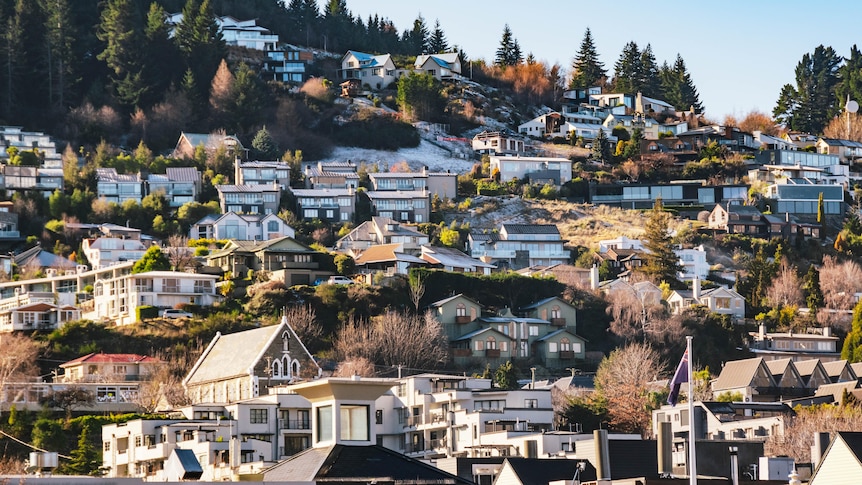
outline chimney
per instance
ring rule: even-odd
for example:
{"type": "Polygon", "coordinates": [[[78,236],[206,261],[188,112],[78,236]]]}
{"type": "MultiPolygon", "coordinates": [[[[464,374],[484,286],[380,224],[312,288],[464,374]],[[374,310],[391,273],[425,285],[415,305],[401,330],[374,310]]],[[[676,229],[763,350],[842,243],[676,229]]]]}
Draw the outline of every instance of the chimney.
{"type": "Polygon", "coordinates": [[[814,439],[813,445],[811,448],[811,458],[812,466],[816,469],[819,465],[830,443],[830,434],[827,432],[815,432],[813,437],[814,439]]]}
{"type": "Polygon", "coordinates": [[[422,175],[427,175],[429,167],[427,166],[423,166],[421,171],[422,175]]]}
{"type": "Polygon", "coordinates": [[[701,285],[700,281],[699,276],[695,275],[693,281],[693,299],[698,301],[701,295],[701,285]]]}
{"type": "Polygon", "coordinates": [[[760,323],[759,326],[759,337],[762,341],[766,339],[766,324],[764,323],[760,323]]]}
{"type": "Polygon", "coordinates": [[[607,481],[611,480],[609,454],[608,431],[603,429],[593,431],[596,461],[595,466],[598,481],[607,481]]]}
{"type": "Polygon", "coordinates": [[[673,462],[672,458],[673,448],[673,438],[672,423],[669,421],[663,421],[659,423],[658,434],[658,471],[660,475],[669,475],[673,473],[673,462]]]}
{"type": "Polygon", "coordinates": [[[599,272],[598,268],[595,263],[590,270],[590,288],[593,290],[597,290],[599,287],[599,272]]]}
{"type": "Polygon", "coordinates": [[[831,327],[829,326],[825,326],[824,328],[823,326],[822,332],[824,337],[830,337],[832,336],[831,327]]]}

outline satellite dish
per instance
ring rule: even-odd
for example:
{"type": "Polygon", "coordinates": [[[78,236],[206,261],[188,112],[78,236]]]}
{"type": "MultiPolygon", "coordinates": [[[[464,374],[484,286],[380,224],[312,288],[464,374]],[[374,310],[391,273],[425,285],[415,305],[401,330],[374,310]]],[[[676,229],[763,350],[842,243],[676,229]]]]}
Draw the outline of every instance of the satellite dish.
{"type": "Polygon", "coordinates": [[[845,108],[847,112],[852,113],[856,113],[859,109],[859,105],[855,100],[851,100],[849,101],[848,101],[845,108]]]}

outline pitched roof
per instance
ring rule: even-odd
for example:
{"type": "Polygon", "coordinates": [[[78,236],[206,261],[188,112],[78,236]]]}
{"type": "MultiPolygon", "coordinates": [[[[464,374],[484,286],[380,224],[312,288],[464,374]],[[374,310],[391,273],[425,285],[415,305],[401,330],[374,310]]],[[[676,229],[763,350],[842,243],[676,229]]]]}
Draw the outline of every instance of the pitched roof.
{"type": "Polygon", "coordinates": [[[418,485],[423,484],[469,484],[470,482],[433,466],[378,445],[356,446],[336,444],[325,448],[310,448],[291,457],[263,471],[264,481],[270,482],[279,481],[304,482],[321,481],[362,482],[376,482],[376,479],[384,479],[388,482],[407,482],[418,485]]]}
{"type": "Polygon", "coordinates": [[[538,301],[522,307],[518,310],[520,311],[537,309],[539,307],[554,300],[557,300],[562,303],[571,306],[566,302],[557,296],[553,296],[538,301]]]}
{"type": "Polygon", "coordinates": [[[435,264],[440,264],[444,266],[449,266],[457,268],[496,268],[496,266],[483,262],[468,255],[456,249],[436,246],[432,246],[422,245],[422,259],[435,264]]]}
{"type": "Polygon", "coordinates": [[[832,378],[837,378],[847,369],[851,369],[848,364],[847,360],[836,360],[838,361],[827,362],[823,362],[822,365],[827,374],[832,378]]]}
{"type": "Polygon", "coordinates": [[[463,298],[468,300],[473,303],[481,307],[481,305],[477,302],[471,298],[461,293],[449,297],[435,302],[428,305],[428,307],[439,307],[454,300],[459,298],[463,298]]]}
{"type": "Polygon", "coordinates": [[[550,333],[544,336],[537,339],[537,341],[544,341],[554,337],[563,333],[566,333],[582,341],[587,342],[587,340],[564,327],[550,333]]]}
{"type": "Polygon", "coordinates": [[[567,459],[545,459],[510,457],[504,462],[503,470],[508,466],[517,477],[522,485],[546,485],[551,482],[563,480],[570,481],[578,468],[583,462],[584,469],[579,476],[581,482],[597,480],[596,468],[588,460],[567,459]]]}
{"type": "MultiPolygon", "coordinates": [[[[757,358],[745,359],[727,362],[721,372],[719,376],[713,383],[713,390],[718,390],[735,389],[750,386],[760,369],[765,367],[763,358],[757,358]]],[[[766,367],[766,373],[771,372],[766,367]]]]}
{"type": "Polygon", "coordinates": [[[14,262],[17,266],[21,267],[29,265],[35,265],[41,268],[74,269],[78,266],[76,263],[67,259],[42,250],[39,244],[14,256],[14,262]]]}
{"type": "Polygon", "coordinates": [[[260,355],[271,343],[283,328],[282,324],[269,326],[223,335],[218,332],[185,379],[183,384],[195,384],[248,375],[254,367],[260,355]]]}
{"type": "Polygon", "coordinates": [[[160,363],[161,361],[153,357],[136,354],[91,353],[81,357],[68,361],[60,365],[60,367],[67,367],[85,363],[160,363]]]}
{"type": "Polygon", "coordinates": [[[227,184],[225,185],[216,185],[216,188],[219,193],[259,193],[276,191],[280,191],[280,187],[276,184],[270,185],[271,184],[251,185],[241,185],[227,184]]]}
{"type": "Polygon", "coordinates": [[[384,262],[397,261],[421,264],[426,264],[425,260],[401,252],[402,246],[399,242],[395,244],[385,244],[370,247],[361,253],[355,260],[357,265],[361,265],[378,262],[384,262]]]}

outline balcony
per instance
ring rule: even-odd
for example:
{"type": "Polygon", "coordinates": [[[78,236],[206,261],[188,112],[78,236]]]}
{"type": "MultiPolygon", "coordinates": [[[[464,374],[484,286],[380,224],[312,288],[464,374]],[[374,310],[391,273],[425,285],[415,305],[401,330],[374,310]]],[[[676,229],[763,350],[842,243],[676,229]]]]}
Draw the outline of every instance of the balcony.
{"type": "Polygon", "coordinates": [[[417,415],[413,416],[408,416],[405,420],[405,422],[404,426],[407,427],[412,427],[423,424],[424,420],[422,415],[417,415]]]}
{"type": "Polygon", "coordinates": [[[456,316],[455,319],[455,323],[458,324],[466,324],[471,322],[472,320],[473,319],[469,316],[456,316]]]}
{"type": "Polygon", "coordinates": [[[486,349],[485,352],[485,357],[490,358],[499,358],[500,356],[500,349],[486,349]]]}
{"type": "Polygon", "coordinates": [[[569,350],[567,351],[560,351],[559,354],[559,358],[562,360],[567,360],[574,359],[575,355],[574,351],[569,350]]]}
{"type": "Polygon", "coordinates": [[[310,420],[281,420],[281,429],[300,430],[310,430],[310,420]]]}
{"type": "Polygon", "coordinates": [[[565,326],[566,324],[566,319],[564,318],[551,318],[550,321],[551,325],[558,326],[565,326]]]}
{"type": "Polygon", "coordinates": [[[455,349],[451,349],[454,357],[469,357],[473,354],[472,353],[471,349],[467,349],[457,348],[455,349]]]}

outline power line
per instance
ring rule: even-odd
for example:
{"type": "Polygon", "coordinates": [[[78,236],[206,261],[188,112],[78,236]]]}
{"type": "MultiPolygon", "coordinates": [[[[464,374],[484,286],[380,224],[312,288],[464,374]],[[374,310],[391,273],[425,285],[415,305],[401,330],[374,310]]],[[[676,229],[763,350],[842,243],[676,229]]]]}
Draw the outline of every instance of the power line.
{"type": "MultiPolygon", "coordinates": [[[[20,444],[28,447],[34,450],[42,452],[48,452],[50,451],[35,446],[31,444],[25,442],[7,433],[0,429],[0,434],[20,444]]],[[[69,456],[58,453],[58,456],[70,460],[73,459],[69,456]]]]}

